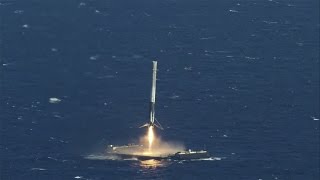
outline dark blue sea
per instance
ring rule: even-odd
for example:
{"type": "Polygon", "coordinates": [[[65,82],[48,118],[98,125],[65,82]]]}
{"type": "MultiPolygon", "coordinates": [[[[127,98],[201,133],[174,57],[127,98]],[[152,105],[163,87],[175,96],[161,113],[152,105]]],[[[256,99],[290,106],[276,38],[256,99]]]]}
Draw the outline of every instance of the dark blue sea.
{"type": "Polygon", "coordinates": [[[68,0],[0,0],[0,180],[70,180],[74,179],[95,180],[154,179],[247,180],[319,180],[319,37],[319,0],[68,0]],[[108,144],[120,145],[135,142],[146,133],[146,129],[137,128],[148,121],[148,116],[153,60],[158,60],[158,71],[156,117],[165,129],[156,129],[156,134],[164,140],[180,142],[190,149],[206,149],[213,158],[194,161],[161,161],[151,166],[137,160],[112,160],[103,158],[103,152],[108,144]],[[86,158],[94,154],[98,158],[86,158]]]}

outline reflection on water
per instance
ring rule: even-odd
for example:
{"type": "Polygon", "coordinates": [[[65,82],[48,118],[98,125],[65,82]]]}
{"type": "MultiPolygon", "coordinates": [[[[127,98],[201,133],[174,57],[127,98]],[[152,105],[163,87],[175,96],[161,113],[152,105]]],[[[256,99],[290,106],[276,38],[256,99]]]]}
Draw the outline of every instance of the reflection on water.
{"type": "Polygon", "coordinates": [[[144,168],[153,169],[160,167],[166,167],[170,164],[169,163],[168,161],[162,161],[151,159],[149,160],[139,161],[139,166],[144,168]]]}

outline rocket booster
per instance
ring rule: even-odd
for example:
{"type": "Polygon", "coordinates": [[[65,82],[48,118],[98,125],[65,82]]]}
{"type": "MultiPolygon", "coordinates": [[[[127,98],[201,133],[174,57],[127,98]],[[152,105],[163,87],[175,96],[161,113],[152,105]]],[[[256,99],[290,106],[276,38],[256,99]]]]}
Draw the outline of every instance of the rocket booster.
{"type": "Polygon", "coordinates": [[[152,83],[151,94],[151,98],[149,110],[149,122],[145,124],[142,126],[140,127],[144,127],[155,126],[161,129],[163,129],[161,125],[155,118],[155,108],[156,90],[156,85],[157,67],[157,61],[153,61],[153,68],[152,83]],[[155,123],[156,122],[158,123],[155,123]]]}
{"type": "Polygon", "coordinates": [[[157,67],[157,61],[153,61],[153,69],[152,84],[151,95],[150,108],[149,112],[150,110],[150,117],[149,119],[151,124],[154,124],[155,116],[155,105],[156,87],[156,83],[157,67]]]}

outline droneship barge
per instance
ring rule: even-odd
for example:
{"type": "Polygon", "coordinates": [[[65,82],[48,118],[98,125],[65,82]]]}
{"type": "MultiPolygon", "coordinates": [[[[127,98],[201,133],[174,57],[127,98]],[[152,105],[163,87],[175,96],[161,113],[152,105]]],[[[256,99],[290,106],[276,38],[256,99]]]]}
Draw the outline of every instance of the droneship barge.
{"type": "Polygon", "coordinates": [[[167,154],[155,155],[142,153],[144,149],[142,145],[133,145],[117,146],[109,145],[107,149],[106,153],[110,155],[116,156],[122,159],[129,159],[134,158],[140,160],[148,160],[152,159],[157,160],[169,160],[167,159],[174,160],[185,160],[200,159],[209,158],[210,156],[208,152],[204,150],[197,151],[193,151],[191,150],[178,152],[171,154],[167,154]]]}
{"type": "MultiPolygon", "coordinates": [[[[119,157],[123,159],[135,158],[141,160],[147,160],[151,159],[160,160],[167,159],[184,160],[197,159],[208,158],[210,157],[208,152],[204,150],[197,151],[193,151],[191,150],[178,152],[171,154],[162,154],[160,155],[144,153],[145,151],[146,153],[145,148],[141,145],[135,145],[129,144],[131,145],[123,146],[117,146],[109,145],[109,146],[106,153],[110,155],[114,155],[119,157]]],[[[151,93],[151,97],[149,113],[149,122],[140,127],[151,127],[149,126],[160,128],[158,129],[163,129],[163,128],[160,123],[156,120],[155,115],[155,109],[156,89],[156,85],[157,65],[157,61],[153,61],[152,85],[151,93]]]]}

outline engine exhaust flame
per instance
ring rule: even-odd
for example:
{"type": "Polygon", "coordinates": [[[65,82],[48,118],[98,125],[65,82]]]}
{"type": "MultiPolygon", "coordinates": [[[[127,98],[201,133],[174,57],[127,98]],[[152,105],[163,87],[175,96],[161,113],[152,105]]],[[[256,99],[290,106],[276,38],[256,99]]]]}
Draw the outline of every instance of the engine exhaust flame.
{"type": "Polygon", "coordinates": [[[149,149],[150,153],[152,149],[152,145],[154,140],[154,135],[153,126],[149,126],[148,131],[148,135],[149,149]]]}

